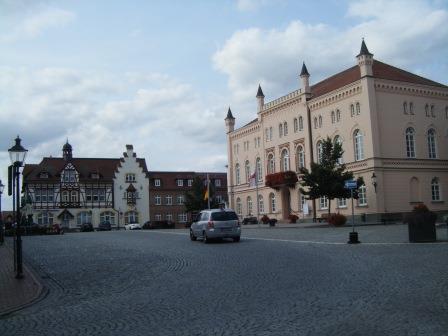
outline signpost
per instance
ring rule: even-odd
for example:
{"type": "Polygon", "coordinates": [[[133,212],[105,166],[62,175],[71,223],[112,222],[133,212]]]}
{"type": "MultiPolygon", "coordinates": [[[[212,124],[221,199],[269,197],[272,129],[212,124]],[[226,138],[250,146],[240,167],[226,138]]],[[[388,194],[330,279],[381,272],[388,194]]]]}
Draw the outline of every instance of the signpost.
{"type": "Polygon", "coordinates": [[[349,235],[349,239],[348,243],[351,244],[357,244],[361,242],[358,239],[358,234],[355,230],[354,213],[354,209],[353,190],[358,188],[357,187],[357,181],[355,180],[346,180],[345,183],[344,188],[346,189],[350,189],[351,194],[352,210],[352,231],[349,235]]]}

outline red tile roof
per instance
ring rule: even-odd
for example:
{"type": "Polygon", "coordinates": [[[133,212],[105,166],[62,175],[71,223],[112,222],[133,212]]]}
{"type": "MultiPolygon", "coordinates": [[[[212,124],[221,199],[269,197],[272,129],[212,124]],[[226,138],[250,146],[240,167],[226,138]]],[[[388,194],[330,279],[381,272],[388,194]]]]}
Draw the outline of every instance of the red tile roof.
{"type": "MultiPolygon", "coordinates": [[[[447,86],[425,78],[376,60],[373,60],[373,77],[377,78],[410,83],[444,88],[448,88],[447,86]]],[[[360,79],[360,70],[358,64],[352,67],[330,77],[312,86],[311,87],[312,98],[315,98],[354,82],[360,79]]]]}

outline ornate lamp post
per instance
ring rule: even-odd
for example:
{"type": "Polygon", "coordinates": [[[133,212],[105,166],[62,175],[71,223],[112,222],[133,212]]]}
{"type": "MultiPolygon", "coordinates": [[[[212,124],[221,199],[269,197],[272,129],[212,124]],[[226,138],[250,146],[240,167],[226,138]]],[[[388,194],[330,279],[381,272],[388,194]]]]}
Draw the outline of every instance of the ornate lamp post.
{"type": "MultiPolygon", "coordinates": [[[[16,251],[17,265],[16,269],[17,271],[16,276],[17,280],[23,278],[22,246],[21,233],[21,227],[20,204],[20,168],[23,164],[26,158],[27,150],[20,144],[21,140],[18,135],[15,141],[15,145],[8,150],[13,168],[13,179],[15,179],[15,184],[16,188],[15,192],[16,212],[16,251]]],[[[13,191],[13,198],[14,196],[14,189],[13,191]]]]}
{"type": "Polygon", "coordinates": [[[1,179],[0,182],[0,244],[3,244],[4,242],[4,234],[3,221],[2,217],[1,202],[1,197],[4,190],[4,184],[3,186],[1,179]]]}

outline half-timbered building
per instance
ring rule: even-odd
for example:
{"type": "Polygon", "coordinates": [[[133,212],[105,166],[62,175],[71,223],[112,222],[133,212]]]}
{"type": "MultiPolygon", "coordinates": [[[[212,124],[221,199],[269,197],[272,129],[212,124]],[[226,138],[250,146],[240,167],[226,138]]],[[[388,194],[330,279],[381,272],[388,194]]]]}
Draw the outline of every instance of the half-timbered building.
{"type": "Polygon", "coordinates": [[[43,225],[59,223],[66,229],[74,229],[85,223],[91,223],[95,228],[102,222],[109,221],[114,227],[128,223],[142,223],[149,220],[149,179],[145,159],[137,158],[132,145],[127,145],[122,158],[74,158],[72,154],[72,146],[67,142],[63,147],[63,153],[62,158],[46,157],[38,164],[26,164],[23,173],[23,185],[25,196],[25,203],[24,210],[30,221],[43,225]]]}

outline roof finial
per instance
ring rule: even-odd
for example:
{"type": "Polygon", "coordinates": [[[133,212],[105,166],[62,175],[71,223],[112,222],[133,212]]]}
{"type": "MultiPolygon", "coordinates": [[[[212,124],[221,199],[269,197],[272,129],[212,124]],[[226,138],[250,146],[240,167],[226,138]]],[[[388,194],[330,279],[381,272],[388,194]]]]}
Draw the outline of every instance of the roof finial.
{"type": "Polygon", "coordinates": [[[302,67],[301,71],[300,76],[310,76],[310,74],[309,74],[305,64],[305,63],[304,61],[302,67]]]}
{"type": "Polygon", "coordinates": [[[257,93],[256,97],[258,98],[259,97],[265,97],[261,88],[261,85],[259,84],[257,93]]]}

